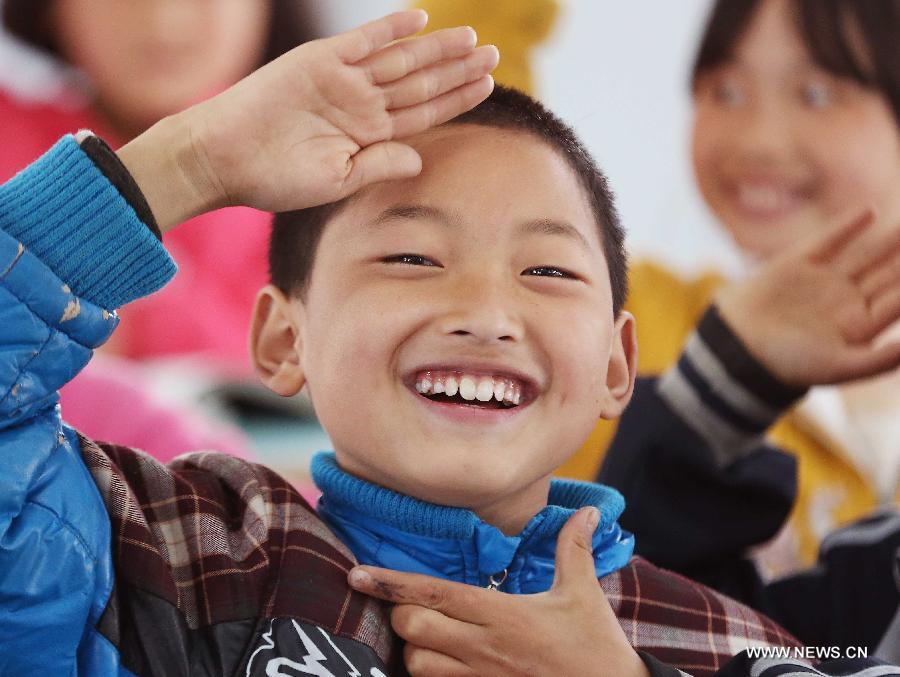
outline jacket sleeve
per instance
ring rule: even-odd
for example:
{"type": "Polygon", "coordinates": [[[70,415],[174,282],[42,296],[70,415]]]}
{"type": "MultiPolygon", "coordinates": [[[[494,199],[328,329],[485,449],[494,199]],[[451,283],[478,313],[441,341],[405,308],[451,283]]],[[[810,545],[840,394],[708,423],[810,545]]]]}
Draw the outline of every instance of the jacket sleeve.
{"type": "Polygon", "coordinates": [[[74,433],[62,424],[56,391],[86,364],[95,348],[108,338],[118,319],[109,309],[160,286],[174,270],[155,234],[145,226],[104,171],[83,151],[74,137],[67,136],[32,165],[0,187],[0,619],[0,674],[73,674],[76,661],[84,668],[100,667],[82,653],[98,643],[89,637],[112,586],[109,547],[109,521],[95,485],[82,462],[74,433]]]}
{"type": "Polygon", "coordinates": [[[638,380],[632,402],[622,418],[598,479],[622,491],[627,505],[621,523],[636,535],[636,551],[657,564],[684,574],[754,606],[762,584],[753,564],[744,557],[746,550],[773,537],[787,519],[796,496],[796,464],[793,457],[765,444],[764,431],[804,392],[785,387],[773,378],[745,349],[712,307],[704,316],[677,364],[660,378],[638,380]]]}
{"type": "Polygon", "coordinates": [[[768,583],[763,589],[764,600],[775,618],[809,646],[865,647],[869,654],[893,662],[900,662],[900,510],[893,508],[883,510],[828,534],[822,542],[817,562],[814,567],[768,583]]]}

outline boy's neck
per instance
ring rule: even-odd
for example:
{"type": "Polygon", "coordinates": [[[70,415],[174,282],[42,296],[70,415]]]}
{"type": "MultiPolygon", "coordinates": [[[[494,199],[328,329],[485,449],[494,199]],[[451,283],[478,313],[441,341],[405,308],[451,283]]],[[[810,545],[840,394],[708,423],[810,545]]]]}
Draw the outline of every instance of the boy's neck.
{"type": "Polygon", "coordinates": [[[501,530],[504,535],[513,536],[520,534],[528,522],[544,508],[548,505],[548,494],[550,486],[550,476],[546,476],[523,491],[509,497],[503,497],[483,505],[467,506],[483,521],[501,530]]]}
{"type": "Polygon", "coordinates": [[[356,478],[427,503],[471,511],[483,522],[499,529],[504,535],[513,536],[520,534],[529,521],[548,505],[548,497],[552,475],[545,476],[513,494],[496,497],[473,496],[471,500],[448,501],[443,497],[430,496],[427,491],[411,490],[393,484],[387,479],[371,477],[365,469],[354,467],[340,461],[341,454],[336,452],[336,463],[342,471],[356,478]]]}

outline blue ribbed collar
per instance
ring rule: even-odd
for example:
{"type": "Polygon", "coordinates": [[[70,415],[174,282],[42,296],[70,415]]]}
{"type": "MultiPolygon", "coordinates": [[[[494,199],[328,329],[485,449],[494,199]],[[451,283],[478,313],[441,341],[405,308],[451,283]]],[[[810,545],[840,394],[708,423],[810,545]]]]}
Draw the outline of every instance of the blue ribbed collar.
{"type": "Polygon", "coordinates": [[[436,505],[407,496],[349,475],[338,466],[333,452],[316,454],[311,465],[312,478],[323,494],[319,504],[319,513],[347,544],[362,563],[412,570],[459,579],[459,572],[472,568],[471,561],[476,558],[482,575],[513,566],[516,560],[529,560],[524,566],[533,579],[535,566],[542,568],[543,590],[551,583],[556,538],[561,527],[576,510],[585,506],[596,506],[602,515],[594,539],[594,552],[599,576],[624,566],[633,552],[633,537],[620,529],[616,521],[624,508],[624,500],[620,493],[608,486],[563,479],[552,479],[547,505],[529,522],[518,536],[508,537],[467,509],[436,505]],[[402,551],[402,558],[391,555],[396,550],[402,551]],[[455,562],[455,558],[465,559],[466,563],[455,562]]]}

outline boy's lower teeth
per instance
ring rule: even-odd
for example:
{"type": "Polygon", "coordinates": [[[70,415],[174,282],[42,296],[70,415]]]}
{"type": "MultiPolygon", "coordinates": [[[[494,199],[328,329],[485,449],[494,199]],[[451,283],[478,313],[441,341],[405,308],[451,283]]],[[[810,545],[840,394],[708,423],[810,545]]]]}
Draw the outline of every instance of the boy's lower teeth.
{"type": "Polygon", "coordinates": [[[458,395],[450,397],[445,394],[432,394],[424,396],[433,401],[438,402],[450,403],[460,405],[465,405],[482,408],[500,409],[513,408],[515,405],[505,402],[499,402],[494,399],[485,402],[477,400],[467,400],[458,395]]]}

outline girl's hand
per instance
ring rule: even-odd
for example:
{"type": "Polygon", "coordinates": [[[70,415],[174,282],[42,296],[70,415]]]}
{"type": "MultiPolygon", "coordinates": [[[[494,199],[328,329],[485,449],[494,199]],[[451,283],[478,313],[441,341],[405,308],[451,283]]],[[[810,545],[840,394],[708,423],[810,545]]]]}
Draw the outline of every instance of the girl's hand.
{"type": "Polygon", "coordinates": [[[590,521],[591,510],[582,509],[570,518],[558,537],[555,579],[552,588],[543,594],[513,595],[421,575],[404,573],[365,566],[352,569],[348,580],[354,589],[395,604],[391,618],[394,631],[405,640],[404,662],[411,675],[437,677],[488,675],[563,675],[631,677],[648,677],[649,671],[629,643],[597,580],[590,543],[597,520],[590,521]]]}
{"type": "Polygon", "coordinates": [[[875,226],[873,213],[869,211],[853,220],[825,232],[811,242],[801,243],[769,262],[750,279],[727,288],[715,299],[723,317],[757,359],[785,384],[804,387],[844,382],[876,375],[900,366],[900,343],[878,343],[877,336],[900,319],[900,226],[875,226]]]}
{"type": "Polygon", "coordinates": [[[268,211],[285,211],[335,201],[372,182],[415,176],[422,168],[417,151],[397,140],[418,133],[468,110],[488,96],[494,83],[488,74],[499,62],[496,47],[475,47],[476,33],[466,26],[394,43],[423,29],[428,17],[416,10],[396,13],[335,37],[309,42],[271,62],[217,96],[156,125],[119,151],[120,157],[138,181],[163,231],[198,213],[229,205],[245,205],[268,211]]]}

